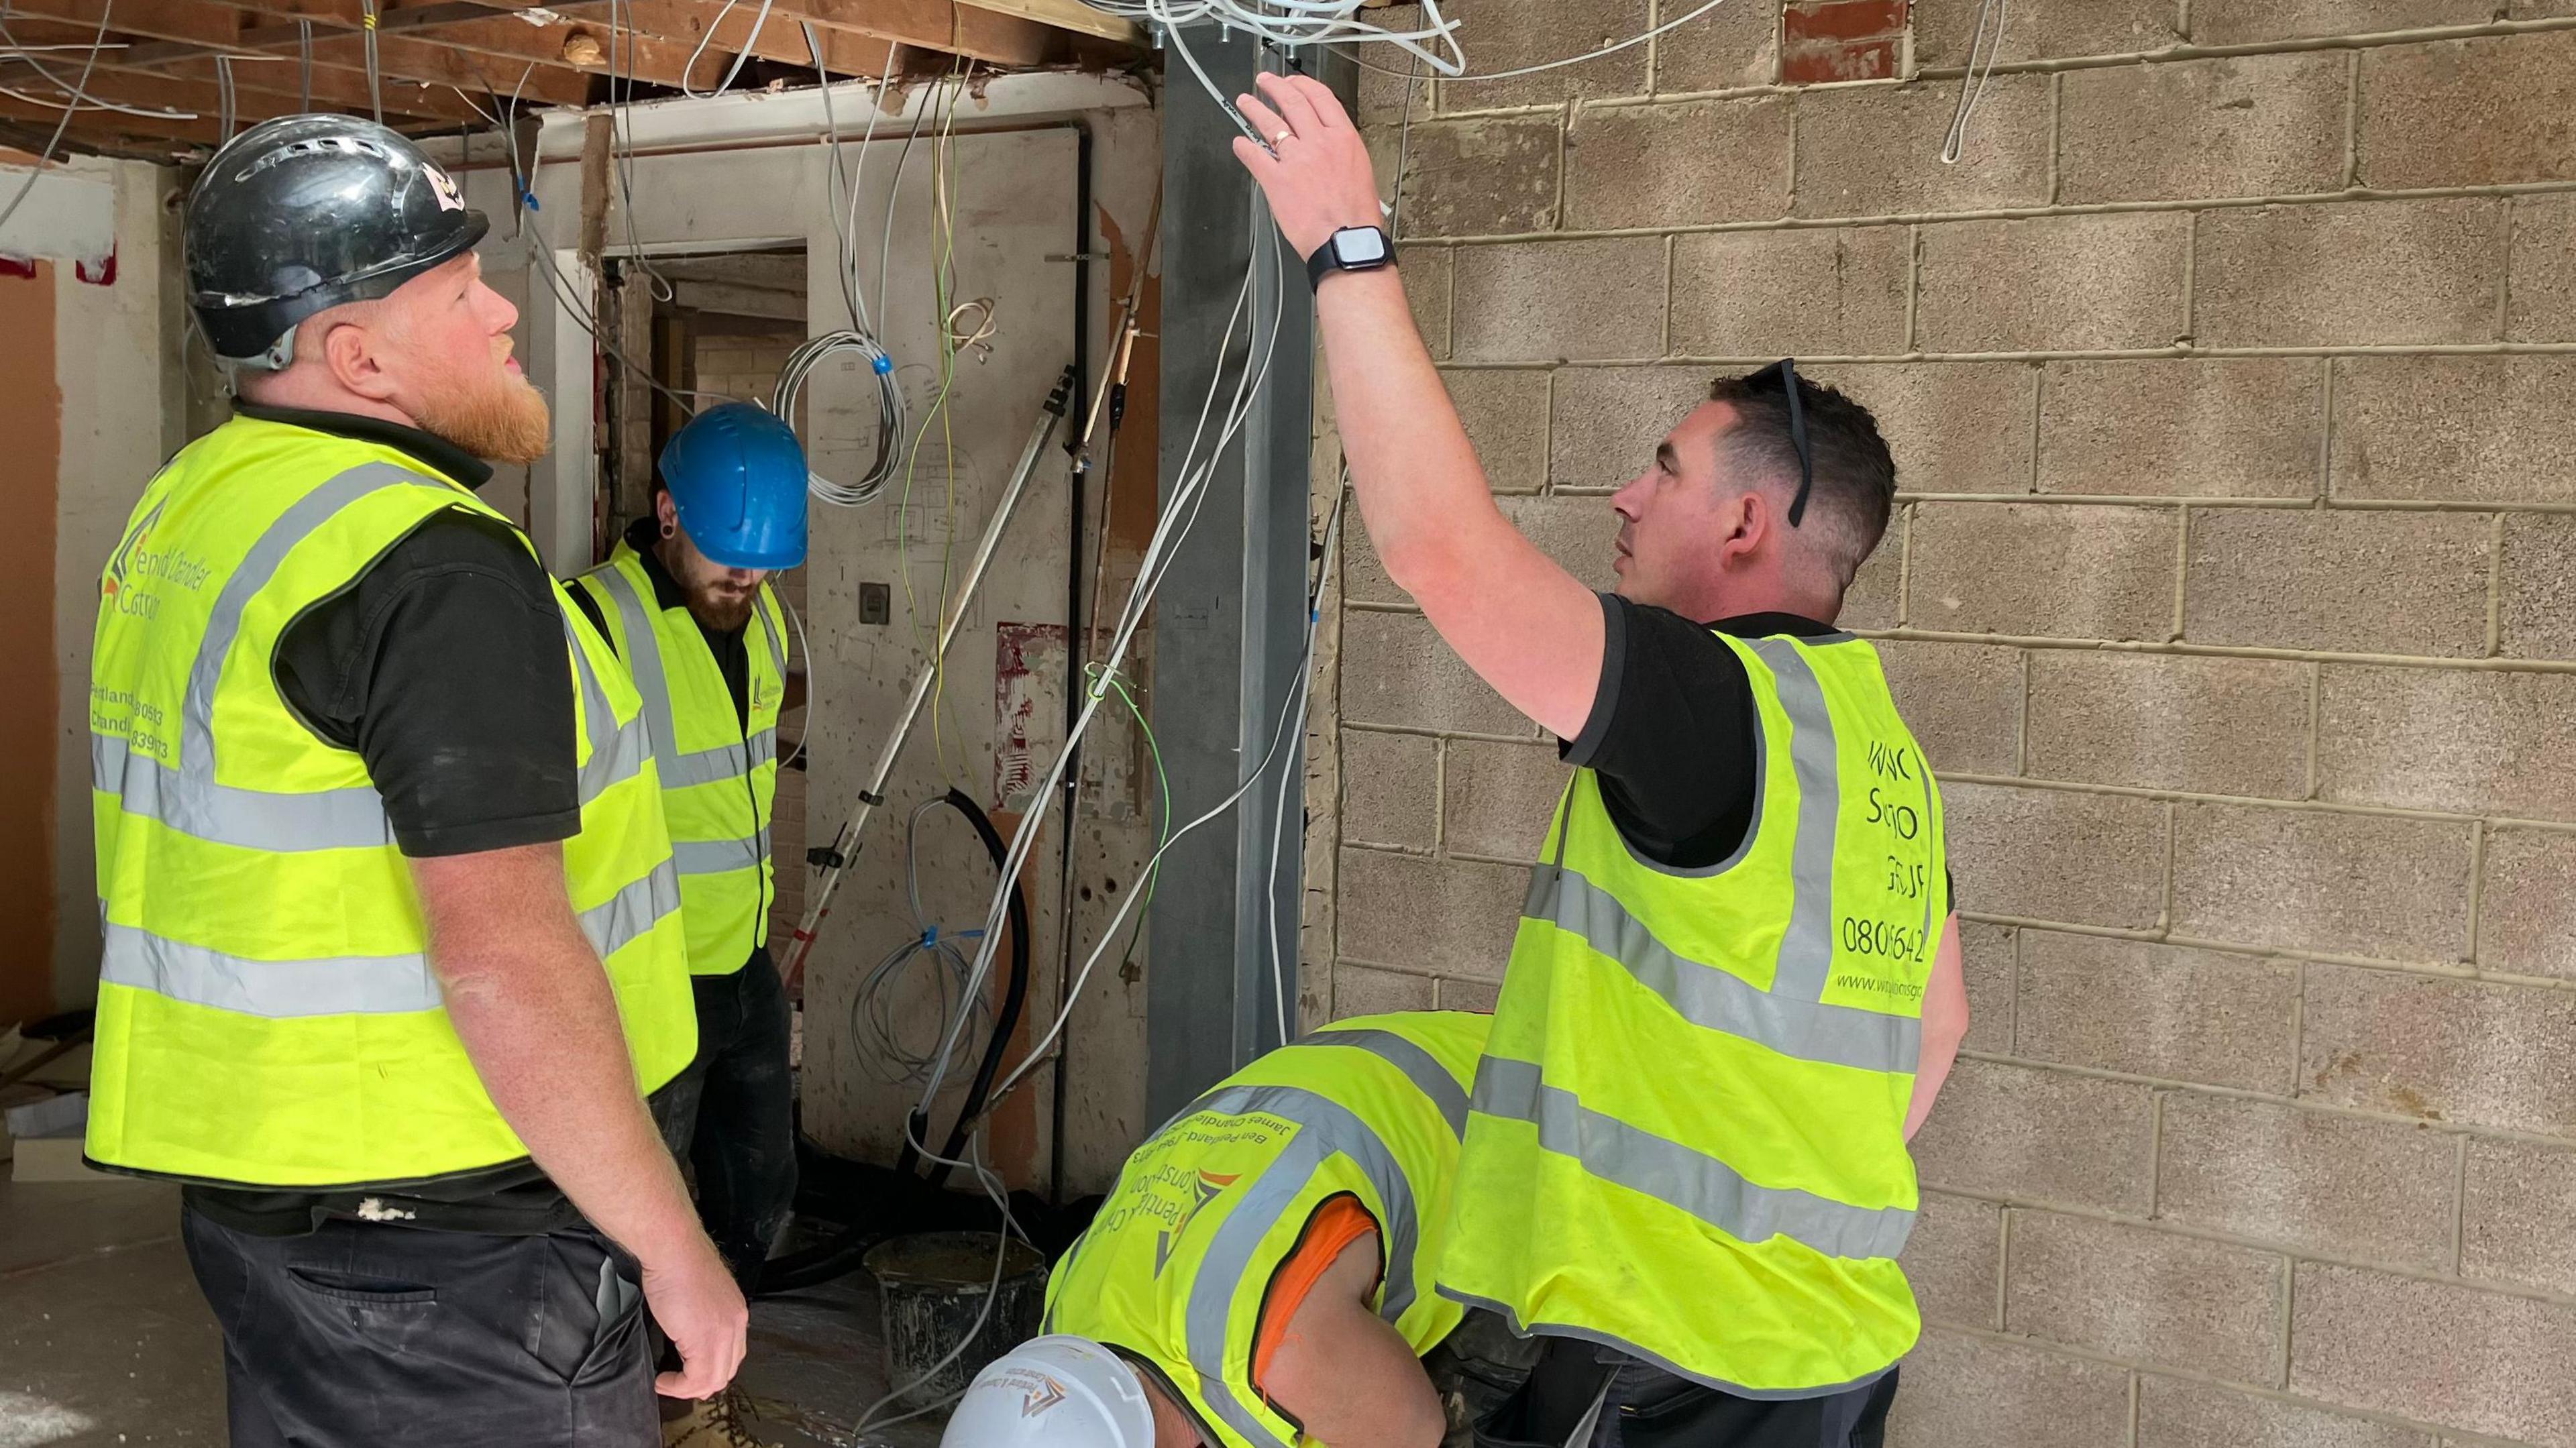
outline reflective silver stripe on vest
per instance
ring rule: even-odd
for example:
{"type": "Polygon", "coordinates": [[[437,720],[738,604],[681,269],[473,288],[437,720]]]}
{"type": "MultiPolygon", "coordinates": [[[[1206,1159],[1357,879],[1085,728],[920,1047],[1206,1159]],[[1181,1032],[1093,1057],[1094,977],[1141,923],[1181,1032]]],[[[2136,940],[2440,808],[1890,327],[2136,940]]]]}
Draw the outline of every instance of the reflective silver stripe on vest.
{"type": "Polygon", "coordinates": [[[754,614],[761,621],[763,634],[767,642],[774,669],[783,682],[787,671],[784,646],[775,621],[766,605],[774,596],[764,582],[755,596],[754,614]]]}
{"type": "Polygon", "coordinates": [[[1436,1106],[1455,1134],[1463,1136],[1468,1109],[1467,1092],[1452,1073],[1421,1045],[1396,1033],[1378,1028],[1339,1029],[1326,1025],[1296,1044],[1307,1046],[1341,1046],[1362,1049],[1377,1055],[1397,1068],[1436,1106]]]}
{"type": "Polygon", "coordinates": [[[1628,973],[1691,1024],[1744,1039],[1792,1058],[1882,1072],[1912,1073],[1918,1065],[1921,1031],[1919,1019],[1765,991],[1726,970],[1675,954],[1608,892],[1571,869],[1542,863],[1534,868],[1525,914],[1584,939],[1591,949],[1620,963],[1628,973]]]}
{"type": "Polygon", "coordinates": [[[567,614],[565,630],[582,699],[585,730],[591,753],[581,768],[578,786],[582,805],[592,803],[614,785],[637,775],[650,752],[650,740],[644,716],[641,712],[622,726],[616,724],[614,707],[567,614]]]}
{"type": "Polygon", "coordinates": [[[623,568],[611,566],[594,574],[614,598],[628,642],[627,661],[635,679],[650,726],[662,786],[666,789],[742,778],[764,754],[760,740],[766,740],[765,754],[775,754],[775,730],[763,730],[750,745],[731,744],[689,753],[679,753],[667,675],[654,625],[657,611],[648,609],[623,568]]]}
{"type": "Polygon", "coordinates": [[[678,871],[681,875],[711,875],[758,869],[769,856],[771,832],[766,827],[750,839],[707,841],[677,841],[672,847],[678,871]]]}
{"type": "Polygon", "coordinates": [[[626,885],[607,901],[580,913],[579,924],[596,953],[604,959],[639,937],[682,906],[677,873],[669,861],[660,862],[647,875],[626,885]]]}
{"type": "Polygon", "coordinates": [[[1390,1324],[1399,1320],[1415,1299],[1414,1260],[1418,1243],[1419,1216],[1409,1181],[1383,1139],[1350,1109],[1314,1091],[1288,1086],[1235,1086],[1216,1089],[1183,1113],[1270,1114],[1298,1124],[1299,1130],[1282,1154],[1266,1167],[1216,1230],[1193,1284],[1185,1316],[1186,1347],[1209,1408],[1249,1440],[1271,1448],[1289,1448],[1237,1398],[1225,1380],[1227,1332],[1236,1292],[1252,1269],[1259,1247],[1326,1160],[1336,1153],[1352,1159],[1377,1190],[1389,1220],[1379,1223],[1386,1260],[1384,1300],[1378,1314],[1390,1324]]]}
{"type": "Polygon", "coordinates": [[[184,778],[182,772],[131,750],[127,740],[111,735],[91,734],[92,788],[118,797],[124,814],[150,819],[190,837],[215,843],[281,853],[330,849],[379,847],[393,842],[379,793],[371,785],[294,794],[262,791],[184,778]]]}
{"type": "Polygon", "coordinates": [[[453,493],[452,487],[386,462],[361,464],[326,481],[286,509],[253,543],[215,598],[182,701],[179,765],[174,769],[132,752],[122,738],[92,735],[93,784],[119,794],[122,811],[200,840],[276,852],[383,846],[393,837],[373,787],[294,793],[237,789],[217,784],[211,708],[224,665],[251,600],[273,579],[292,549],[355,501],[388,487],[415,486],[453,493]]]}
{"type": "Polygon", "coordinates": [[[1780,946],[1772,994],[1802,1001],[1821,1001],[1829,978],[1834,942],[1832,887],[1840,800],[1840,764],[1834,726],[1812,667],[1796,646],[1783,638],[1749,639],[1745,642],[1774,671],[1776,692],[1791,725],[1791,760],[1800,795],[1791,860],[1793,898],[1790,920],[1780,946]]]}
{"type": "Polygon", "coordinates": [[[341,1014],[384,1014],[426,1011],[440,1006],[443,997],[425,954],[270,961],[233,956],[111,922],[105,924],[101,976],[106,981],[197,1005],[266,1018],[291,1018],[341,1014]]]}
{"type": "Polygon", "coordinates": [[[1545,1084],[1539,1066],[1488,1055],[1480,1062],[1473,1097],[1475,1112],[1536,1126],[1540,1149],[1578,1161],[1590,1176],[1650,1196],[1750,1245],[1783,1236],[1828,1256],[1856,1259],[1896,1258],[1910,1234],[1915,1213],[1904,1208],[1860,1208],[1796,1189],[1766,1187],[1753,1183],[1716,1158],[1585,1107],[1572,1092],[1545,1084]]]}

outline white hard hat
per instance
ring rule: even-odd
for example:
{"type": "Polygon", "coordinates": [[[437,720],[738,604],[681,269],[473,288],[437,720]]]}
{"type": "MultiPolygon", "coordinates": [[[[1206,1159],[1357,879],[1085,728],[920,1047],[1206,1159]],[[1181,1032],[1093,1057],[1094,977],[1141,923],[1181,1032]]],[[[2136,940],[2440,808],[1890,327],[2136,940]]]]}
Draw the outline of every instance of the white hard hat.
{"type": "Polygon", "coordinates": [[[1154,1448],[1154,1418],[1141,1376],[1114,1352],[1089,1338],[1051,1334],[1031,1340],[987,1365],[965,1391],[942,1437],[941,1448],[1154,1448]]]}

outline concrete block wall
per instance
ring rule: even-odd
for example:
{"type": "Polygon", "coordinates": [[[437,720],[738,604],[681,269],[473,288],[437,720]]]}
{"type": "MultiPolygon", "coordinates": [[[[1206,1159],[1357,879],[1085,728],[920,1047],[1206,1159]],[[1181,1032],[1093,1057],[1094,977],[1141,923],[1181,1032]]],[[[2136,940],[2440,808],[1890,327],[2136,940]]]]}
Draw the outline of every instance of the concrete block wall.
{"type": "MultiPolygon", "coordinates": [[[[1605,582],[1613,525],[1605,499],[1713,375],[1796,355],[1879,410],[1903,467],[1903,507],[1846,616],[1872,633],[1946,787],[1977,1025],[1920,1151],[1926,1213],[1907,1256],[1932,1327],[1908,1366],[1894,1437],[1905,1448],[2576,1444],[2576,1228],[2576,785],[2576,245],[2576,7],[2547,0],[2107,0],[2015,7],[1960,162],[1939,162],[1978,5],[1965,0],[1732,0],[1699,25],[1579,67],[1483,84],[1365,77],[1362,119],[1389,175],[1402,157],[1406,280],[1507,511],[1580,575],[1605,582]]],[[[1352,535],[1338,633],[1331,907],[1309,916],[1332,1013],[1489,1000],[1559,771],[1548,743],[1453,661],[1352,535]]],[[[1647,27],[1651,0],[1476,0],[1461,5],[1472,71],[1523,66],[1647,27]]]]}

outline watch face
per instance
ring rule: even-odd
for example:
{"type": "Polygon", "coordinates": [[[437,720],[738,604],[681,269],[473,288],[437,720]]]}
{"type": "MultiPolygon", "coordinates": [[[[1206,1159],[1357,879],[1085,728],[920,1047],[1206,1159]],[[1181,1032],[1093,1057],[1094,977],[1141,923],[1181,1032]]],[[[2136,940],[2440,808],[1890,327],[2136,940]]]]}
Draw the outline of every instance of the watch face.
{"type": "Polygon", "coordinates": [[[1345,267],[1374,265],[1384,262],[1387,257],[1386,239],[1380,231],[1369,228],[1353,228],[1336,233],[1333,242],[1336,258],[1345,267]]]}

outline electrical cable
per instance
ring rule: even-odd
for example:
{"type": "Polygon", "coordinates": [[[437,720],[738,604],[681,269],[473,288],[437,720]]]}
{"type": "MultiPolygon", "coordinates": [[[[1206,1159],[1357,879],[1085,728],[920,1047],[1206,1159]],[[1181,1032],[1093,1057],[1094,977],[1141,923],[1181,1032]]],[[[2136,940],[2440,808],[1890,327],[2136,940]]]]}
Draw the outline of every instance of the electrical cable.
{"type": "Polygon", "coordinates": [[[309,18],[299,18],[297,22],[299,34],[299,112],[308,112],[312,110],[313,50],[312,45],[312,24],[309,18]]]}
{"type": "Polygon", "coordinates": [[[1967,132],[1974,111],[1987,88],[2000,53],[2000,44],[2008,11],[2008,0],[1981,0],[1970,37],[1970,49],[1959,101],[1945,135],[1939,158],[1944,164],[1955,165],[1961,159],[1967,132]],[[1990,30],[1987,22],[1990,12],[1994,20],[1990,30]],[[1981,71],[1978,62],[1982,51],[1984,64],[1981,71]]]}
{"type": "Polygon", "coordinates": [[[364,61],[373,120],[381,126],[383,117],[377,31],[379,24],[376,0],[361,0],[364,41],[364,61]]]}
{"type": "Polygon", "coordinates": [[[1456,76],[1464,70],[1464,56],[1455,38],[1459,22],[1442,15],[1440,0],[1421,0],[1422,25],[1416,29],[1396,30],[1358,18],[1366,0],[1267,0],[1263,4],[1242,0],[1088,0],[1094,9],[1172,30],[1210,20],[1226,30],[1240,30],[1274,46],[1287,47],[1364,41],[1390,43],[1417,57],[1443,75],[1456,76]]]}
{"type": "Polygon", "coordinates": [[[236,96],[230,56],[218,55],[215,59],[219,96],[220,116],[219,131],[224,140],[229,141],[236,131],[236,96]]]}
{"type": "Polygon", "coordinates": [[[808,486],[811,496],[836,506],[854,507],[875,501],[905,458],[904,438],[909,425],[906,402],[895,374],[895,361],[874,336],[862,330],[840,330],[817,336],[799,345],[782,366],[771,400],[771,411],[793,428],[801,395],[813,370],[827,357],[837,352],[853,352],[867,359],[878,393],[877,443],[874,459],[856,482],[843,485],[808,467],[808,486]]]}
{"type": "Polygon", "coordinates": [[[785,770],[807,755],[821,712],[819,705],[815,663],[799,613],[784,596],[773,591],[773,595],[787,615],[796,637],[796,651],[793,658],[802,660],[805,666],[806,683],[803,726],[793,748],[780,760],[779,769],[785,770]]]}
{"type": "MultiPolygon", "coordinates": [[[[1274,310],[1266,344],[1261,338],[1258,318],[1253,318],[1253,346],[1237,373],[1235,389],[1215,438],[1207,436],[1227,370],[1221,365],[1211,370],[1207,399],[1176,474],[1178,479],[1151,540],[1104,663],[1113,673],[1121,666],[1176,550],[1195,524],[1217,464],[1250,417],[1253,403],[1273,361],[1284,319],[1285,289],[1273,284],[1274,310]]],[[[1095,719],[1107,690],[1095,686],[1063,749],[1059,751],[1014,839],[1012,854],[987,917],[988,936],[979,947],[973,986],[976,990],[990,973],[994,943],[990,936],[1016,886],[1077,743],[1095,719]]],[[[1256,193],[1248,213],[1252,244],[1246,274],[1215,355],[1224,358],[1246,318],[1266,259],[1276,282],[1287,275],[1275,229],[1264,242],[1266,215],[1256,193]]],[[[1120,925],[1135,908],[1138,895],[1131,894],[1061,1002],[1055,1020],[992,1097],[987,1112],[1042,1062],[1069,1020],[1079,994],[1120,925]]],[[[1268,753],[1229,798],[1171,836],[1173,842],[1232,806],[1267,771],[1268,753]]],[[[934,1098],[941,1080],[935,1076],[921,1097],[925,1103],[934,1098]]]]}
{"type": "Polygon", "coordinates": [[[980,938],[981,931],[946,931],[930,921],[921,901],[919,870],[919,832],[923,817],[964,797],[953,792],[927,799],[915,807],[906,821],[904,867],[906,895],[916,933],[894,947],[861,979],[848,1010],[852,1039],[867,1047],[879,1079],[889,1084],[919,1083],[931,1075],[935,1048],[916,1049],[903,1042],[895,1015],[893,987],[915,975],[914,963],[926,957],[938,1012],[937,1038],[962,1044],[963,1032],[951,1037],[948,1027],[956,1011],[964,1009],[981,1021],[987,1014],[981,1001],[966,998],[962,992],[971,963],[955,942],[980,938]]]}
{"type": "MultiPolygon", "coordinates": [[[[4,227],[22,205],[61,146],[75,112],[72,106],[66,106],[49,140],[38,156],[36,164],[5,207],[0,207],[0,227],[4,227]]],[[[109,29],[113,0],[102,0],[97,30],[76,85],[67,89],[67,93],[76,105],[86,98],[86,87],[93,73],[99,50],[109,29]]]]}
{"type": "Polygon", "coordinates": [[[199,118],[197,113],[171,110],[155,110],[95,99],[63,101],[52,100],[8,86],[0,86],[0,94],[33,105],[53,110],[70,111],[96,110],[159,120],[194,120],[199,118]]]}
{"type": "Polygon", "coordinates": [[[762,0],[751,32],[729,68],[713,91],[701,93],[691,87],[689,77],[726,17],[734,10],[740,0],[726,0],[682,68],[680,75],[682,94],[689,99],[709,99],[722,94],[735,80],[756,46],[773,7],[773,0],[762,0]]]}
{"type": "MultiPolygon", "coordinates": [[[[1281,762],[1278,794],[1274,802],[1270,861],[1263,894],[1264,944],[1271,971],[1281,1042],[1293,1041],[1301,1034],[1291,1003],[1291,993],[1280,947],[1281,923],[1277,918],[1279,864],[1284,851],[1284,827],[1292,792],[1292,767],[1301,757],[1292,752],[1281,762]]],[[[1283,716],[1293,712],[1302,726],[1308,721],[1311,701],[1312,659],[1320,623],[1321,600],[1330,582],[1338,552],[1341,527],[1348,491],[1345,472],[1326,525],[1317,573],[1307,593],[1307,632],[1305,649],[1293,691],[1293,702],[1283,709],[1283,716]]],[[[1295,790],[1302,816],[1303,790],[1295,790]]],[[[1301,817],[1301,854],[1304,835],[1301,817]]]]}

